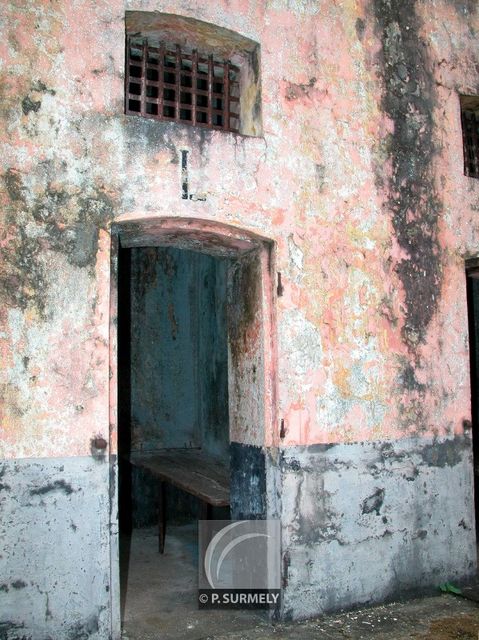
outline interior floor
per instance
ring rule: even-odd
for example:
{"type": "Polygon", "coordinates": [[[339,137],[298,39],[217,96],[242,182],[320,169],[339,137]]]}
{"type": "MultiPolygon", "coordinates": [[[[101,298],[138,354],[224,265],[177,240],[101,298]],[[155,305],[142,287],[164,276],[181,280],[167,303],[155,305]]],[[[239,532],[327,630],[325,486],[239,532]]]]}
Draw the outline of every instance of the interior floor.
{"type": "Polygon", "coordinates": [[[130,540],[122,540],[122,581],[121,590],[123,595],[122,610],[123,631],[122,639],[129,640],[198,640],[213,635],[246,629],[268,620],[267,611],[199,610],[197,605],[198,559],[197,522],[189,524],[168,527],[164,555],[158,554],[158,532],[156,527],[133,530],[130,540]]]}

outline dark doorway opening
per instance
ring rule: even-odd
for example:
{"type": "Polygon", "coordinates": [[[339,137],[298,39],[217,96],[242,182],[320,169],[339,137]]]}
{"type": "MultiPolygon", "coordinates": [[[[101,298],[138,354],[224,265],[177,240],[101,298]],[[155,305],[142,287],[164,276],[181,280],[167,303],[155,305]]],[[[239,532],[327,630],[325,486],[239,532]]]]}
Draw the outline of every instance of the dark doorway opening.
{"type": "MultiPolygon", "coordinates": [[[[173,246],[139,246],[118,249],[118,438],[121,612],[123,627],[130,639],[157,630],[165,640],[204,637],[214,631],[248,626],[264,619],[264,614],[241,611],[198,612],[196,597],[197,573],[197,520],[207,518],[226,520],[230,518],[230,506],[206,505],[193,482],[185,491],[181,472],[182,456],[191,454],[190,462],[198,465],[201,473],[216,480],[223,473],[231,477],[233,511],[243,514],[245,502],[255,505],[264,502],[264,488],[250,472],[235,473],[235,469],[244,463],[237,453],[238,444],[230,441],[229,353],[231,335],[238,336],[238,325],[247,328],[256,319],[255,306],[259,304],[259,284],[254,291],[250,286],[249,319],[237,296],[245,295],[246,277],[258,279],[257,259],[212,255],[173,246]],[[151,461],[166,455],[175,457],[166,463],[178,466],[177,482],[166,482],[152,470],[151,461]],[[167,523],[162,554],[162,517],[165,513],[167,523]]],[[[237,387],[246,378],[244,371],[239,371],[237,387]]],[[[247,351],[248,342],[241,333],[240,341],[247,351]]],[[[191,471],[183,465],[184,475],[191,471]]]]}
{"type": "MultiPolygon", "coordinates": [[[[161,480],[147,465],[158,453],[179,456],[190,453],[200,462],[213,460],[227,471],[229,464],[228,363],[226,316],[227,259],[170,247],[139,247],[119,250],[119,323],[118,327],[119,397],[119,464],[120,562],[123,614],[128,615],[127,599],[129,585],[131,594],[133,531],[143,530],[141,545],[154,544],[150,538],[158,535],[158,517],[166,516],[165,552],[178,545],[178,526],[188,546],[195,545],[195,522],[204,516],[203,503],[196,495],[194,485],[189,492],[161,480]],[[146,466],[132,461],[146,461],[146,466]],[[160,502],[162,514],[157,513],[160,502]]],[[[209,517],[229,519],[229,507],[209,508],[209,517]]],[[[144,598],[136,597],[136,605],[147,606],[144,598]]],[[[161,571],[162,563],[156,558],[155,567],[161,571]]],[[[172,585],[164,583],[164,593],[172,585]]],[[[171,584],[172,575],[166,576],[171,584]]]]}
{"type": "Polygon", "coordinates": [[[473,456],[474,488],[475,516],[476,528],[476,540],[479,540],[479,533],[478,529],[479,525],[479,261],[471,261],[466,268],[469,333],[470,364],[471,380],[471,404],[472,426],[473,456]]]}
{"type": "Polygon", "coordinates": [[[275,489],[275,472],[266,448],[278,442],[276,403],[275,250],[273,242],[252,232],[212,220],[172,216],[124,220],[112,226],[111,300],[110,309],[110,407],[111,521],[110,538],[112,594],[112,627],[115,638],[123,630],[130,640],[160,636],[165,640],[192,640],[233,630],[241,630],[263,622],[267,612],[198,610],[197,593],[198,568],[197,539],[197,515],[221,519],[263,519],[279,515],[279,494],[275,489]],[[184,483],[192,474],[188,465],[173,466],[169,457],[166,496],[167,524],[164,553],[159,552],[160,545],[158,509],[162,493],[157,470],[137,459],[159,454],[184,453],[200,457],[200,476],[204,476],[204,455],[215,460],[207,475],[216,487],[216,472],[229,481],[228,509],[212,498],[211,489],[191,491],[199,483],[184,483]],[[200,508],[208,500],[210,514],[200,508]],[[174,483],[169,481],[174,467],[174,483]]]}

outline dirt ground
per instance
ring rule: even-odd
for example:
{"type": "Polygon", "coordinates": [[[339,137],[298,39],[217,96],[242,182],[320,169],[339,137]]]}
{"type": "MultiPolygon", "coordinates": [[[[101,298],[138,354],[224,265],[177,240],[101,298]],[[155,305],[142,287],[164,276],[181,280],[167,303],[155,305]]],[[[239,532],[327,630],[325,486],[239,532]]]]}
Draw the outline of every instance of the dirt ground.
{"type": "Polygon", "coordinates": [[[273,638],[277,640],[407,640],[479,640],[479,604],[459,597],[447,594],[393,603],[376,607],[363,609],[303,622],[278,625],[271,627],[260,625],[250,629],[219,635],[205,636],[205,640],[264,640],[273,638]]]}
{"type": "Polygon", "coordinates": [[[429,629],[427,633],[418,635],[417,638],[423,640],[479,640],[479,615],[467,615],[459,618],[455,617],[450,617],[433,621],[430,625],[429,629]]]}
{"type": "MultiPolygon", "coordinates": [[[[164,555],[158,553],[158,534],[156,528],[135,530],[124,564],[129,569],[123,576],[123,640],[364,640],[479,640],[479,603],[473,600],[439,592],[434,595],[339,613],[302,622],[271,624],[266,612],[253,611],[197,610],[197,555],[196,524],[170,527],[164,555]]],[[[479,588],[471,588],[467,595],[479,598],[479,588]]]]}

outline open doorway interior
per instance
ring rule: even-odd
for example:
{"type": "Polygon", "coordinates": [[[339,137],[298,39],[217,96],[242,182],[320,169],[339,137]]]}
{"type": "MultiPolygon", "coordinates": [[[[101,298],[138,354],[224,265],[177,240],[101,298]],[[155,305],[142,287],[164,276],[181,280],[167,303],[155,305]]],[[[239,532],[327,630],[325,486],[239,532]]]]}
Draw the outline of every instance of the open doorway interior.
{"type": "Polygon", "coordinates": [[[121,250],[120,267],[128,269],[130,321],[128,329],[129,359],[129,389],[121,389],[122,398],[129,397],[130,442],[125,443],[121,437],[119,444],[133,451],[173,448],[201,448],[227,461],[229,450],[226,303],[227,260],[201,253],[167,247],[145,247],[121,250]]]}
{"type": "Polygon", "coordinates": [[[476,524],[476,540],[479,544],[479,266],[478,261],[471,261],[466,268],[469,327],[470,368],[471,376],[471,404],[472,426],[473,452],[474,486],[475,520],[476,524]]]}
{"type": "Polygon", "coordinates": [[[209,517],[225,520],[230,518],[229,500],[224,500],[225,479],[230,477],[230,439],[228,377],[228,285],[234,259],[172,247],[155,247],[120,248],[118,266],[118,415],[120,558],[120,587],[123,628],[129,638],[142,637],[141,633],[161,633],[161,638],[199,638],[229,627],[240,628],[264,617],[250,612],[197,611],[197,520],[209,517]]]}

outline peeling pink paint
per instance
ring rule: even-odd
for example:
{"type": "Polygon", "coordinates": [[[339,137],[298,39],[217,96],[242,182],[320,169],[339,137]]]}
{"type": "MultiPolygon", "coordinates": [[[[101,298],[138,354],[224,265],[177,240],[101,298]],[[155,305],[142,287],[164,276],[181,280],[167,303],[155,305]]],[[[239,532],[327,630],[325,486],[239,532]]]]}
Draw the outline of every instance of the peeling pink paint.
{"type": "MultiPolygon", "coordinates": [[[[227,224],[276,242],[276,270],[282,273],[283,294],[264,317],[266,374],[272,382],[267,398],[265,444],[279,444],[279,422],[285,420],[284,445],[399,438],[415,433],[423,435],[462,433],[462,420],[470,418],[464,257],[477,255],[478,229],[475,219],[479,190],[477,181],[462,176],[462,146],[457,91],[472,92],[477,86],[477,72],[471,60],[474,42],[461,17],[445,0],[418,7],[437,89],[434,111],[435,135],[434,177],[443,212],[438,222],[438,241],[443,253],[443,278],[426,341],[416,347],[416,363],[403,339],[406,298],[396,267],[410,255],[397,240],[387,203],[387,182],[394,170],[383,147],[395,124],[381,107],[382,84],[378,72],[380,45],[366,2],[330,3],[319,11],[315,2],[234,2],[141,2],[141,9],[184,14],[237,30],[261,44],[264,138],[241,138],[214,132],[202,144],[184,127],[168,128],[169,147],[155,136],[156,122],[141,129],[123,115],[123,10],[139,8],[133,3],[101,2],[50,3],[39,1],[6,6],[3,33],[10,28],[11,42],[0,37],[4,102],[2,174],[12,169],[16,181],[2,195],[2,247],[18,241],[17,225],[43,253],[35,256],[45,276],[46,315],[42,318],[31,283],[22,283],[22,267],[5,266],[12,287],[25,288],[24,304],[6,302],[2,338],[3,378],[7,387],[3,406],[2,456],[88,455],[92,435],[107,433],[114,418],[112,351],[110,347],[110,222],[171,216],[227,224]],[[110,219],[103,218],[94,265],[73,267],[48,234],[53,219],[61,236],[87,219],[99,220],[100,199],[111,202],[110,219]],[[181,200],[177,156],[180,148],[190,148],[191,193],[205,195],[206,201],[181,200]],[[400,386],[401,361],[415,367],[417,381],[428,389],[421,396],[400,386]],[[56,192],[63,198],[47,215],[45,208],[56,192]],[[422,404],[423,425],[414,414],[417,401],[422,404]],[[357,19],[365,21],[361,40],[356,33],[357,19]],[[406,428],[400,418],[410,410],[411,416],[406,428]],[[10,206],[15,218],[4,218],[10,206]],[[384,183],[376,180],[379,165],[384,183]],[[29,358],[24,371],[19,360],[29,358]]],[[[273,280],[263,286],[275,289],[273,280]]]]}
{"type": "MultiPolygon", "coordinates": [[[[227,309],[220,328],[229,328],[228,367],[232,503],[242,516],[280,518],[283,570],[282,614],[298,618],[392,597],[395,589],[419,588],[440,580],[468,577],[475,569],[469,344],[465,265],[468,258],[479,259],[479,180],[464,176],[459,94],[479,94],[477,47],[479,10],[472,0],[346,0],[325,3],[314,0],[11,0],[2,6],[0,25],[0,253],[0,424],[1,490],[13,490],[7,505],[9,584],[28,573],[29,579],[11,619],[46,637],[78,637],[80,633],[121,637],[117,536],[117,274],[119,245],[194,249],[230,259],[218,278],[227,309]],[[208,22],[202,37],[230,29],[260,50],[255,88],[261,87],[261,101],[254,104],[258,135],[242,136],[124,115],[125,16],[126,12],[175,13],[187,34],[192,27],[184,18],[208,22]],[[52,540],[62,539],[46,564],[50,542],[32,538],[29,515],[52,540]],[[183,151],[188,151],[188,194],[182,189],[183,151]],[[96,437],[108,442],[108,450],[93,445],[96,437]],[[371,548],[383,564],[371,565],[371,548]]],[[[8,615],[17,589],[3,589],[8,615]]],[[[223,342],[220,371],[227,369],[223,342]]]]}

